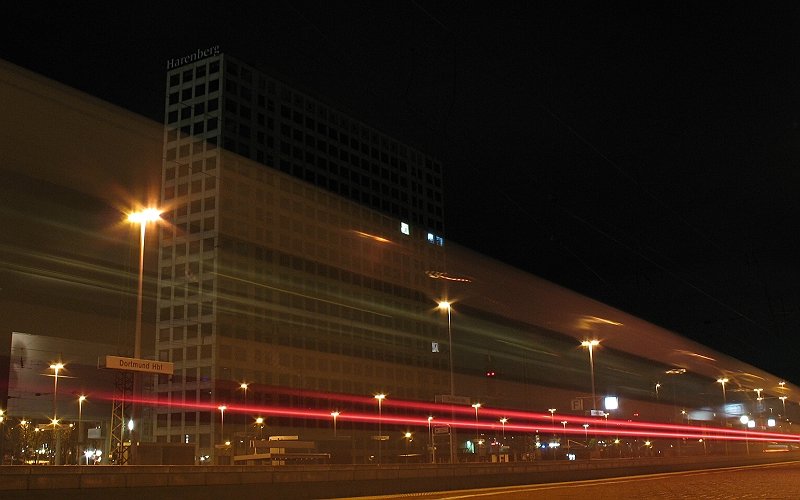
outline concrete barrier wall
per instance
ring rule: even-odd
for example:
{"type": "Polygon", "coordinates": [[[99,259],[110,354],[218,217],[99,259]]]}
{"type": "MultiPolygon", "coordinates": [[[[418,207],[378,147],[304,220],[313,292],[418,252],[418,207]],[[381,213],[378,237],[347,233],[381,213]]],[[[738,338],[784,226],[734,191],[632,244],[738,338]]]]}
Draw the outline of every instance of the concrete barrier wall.
{"type": "Polygon", "coordinates": [[[142,500],[146,498],[168,499],[175,498],[238,500],[273,498],[288,499],[310,499],[471,488],[577,480],[640,474],[799,460],[800,454],[781,453],[764,455],[723,457],[695,457],[593,460],[569,462],[549,462],[493,464],[427,465],[350,466],[117,466],[0,466],[0,499],[87,499],[142,500]]]}

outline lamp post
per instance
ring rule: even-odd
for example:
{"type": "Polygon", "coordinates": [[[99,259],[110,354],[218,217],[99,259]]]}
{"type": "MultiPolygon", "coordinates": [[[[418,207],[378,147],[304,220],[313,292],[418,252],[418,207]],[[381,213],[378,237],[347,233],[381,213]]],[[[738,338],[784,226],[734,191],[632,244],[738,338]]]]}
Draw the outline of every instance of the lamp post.
{"type": "Polygon", "coordinates": [[[508,420],[506,417],[504,417],[499,420],[502,426],[502,434],[503,444],[505,440],[505,430],[504,432],[505,425],[508,420]]]}
{"type": "Polygon", "coordinates": [[[52,408],[54,419],[57,417],[57,397],[58,383],[59,371],[65,368],[64,364],[60,362],[49,364],[50,369],[54,370],[54,384],[53,401],[52,408]]]}
{"type": "Polygon", "coordinates": [[[5,410],[0,409],[0,465],[4,465],[5,447],[5,430],[4,426],[5,414],[5,410]]]}
{"type": "MultiPolygon", "coordinates": [[[[140,247],[138,276],[137,299],[137,306],[135,322],[134,351],[134,358],[141,359],[141,345],[143,309],[143,284],[144,262],[146,228],[148,223],[160,220],[160,210],[152,208],[148,208],[138,212],[133,212],[128,215],[128,222],[140,225],[140,247]]],[[[131,407],[131,420],[138,417],[136,410],[137,405],[141,396],[141,374],[138,372],[133,372],[133,395],[131,407]]],[[[130,441],[134,443],[133,436],[130,441]]]]}
{"type": "Polygon", "coordinates": [[[243,423],[245,434],[247,434],[247,393],[249,384],[245,382],[241,382],[239,388],[243,390],[243,405],[244,409],[243,416],[243,423]]]}
{"type": "Polygon", "coordinates": [[[784,415],[784,419],[786,419],[786,399],[789,397],[785,396],[781,396],[778,398],[782,401],[783,405],[784,415]]]}
{"type": "Polygon", "coordinates": [[[379,424],[378,447],[378,466],[380,466],[382,461],[382,442],[383,438],[382,431],[382,401],[386,398],[386,394],[381,393],[374,396],[378,403],[379,419],[379,424]]]}
{"type": "Polygon", "coordinates": [[[750,454],[749,447],[749,439],[747,431],[748,429],[748,425],[750,421],[749,417],[746,415],[742,415],[740,418],[740,422],[743,424],[745,432],[745,437],[747,454],[749,455],[750,454]]]}
{"type": "Polygon", "coordinates": [[[656,399],[659,400],[659,389],[661,386],[661,384],[660,383],[656,383],[654,387],[655,387],[655,391],[656,399]]]}
{"type": "Polygon", "coordinates": [[[481,403],[475,403],[471,405],[475,410],[476,432],[475,448],[476,456],[477,459],[477,452],[478,452],[477,448],[479,444],[479,432],[478,415],[478,411],[481,406],[481,403]]]}
{"type": "Polygon", "coordinates": [[[221,417],[221,440],[223,444],[225,443],[224,434],[224,413],[226,409],[227,411],[227,406],[225,405],[221,405],[216,408],[220,411],[221,417]]]}
{"type": "Polygon", "coordinates": [[[333,430],[334,438],[338,437],[337,436],[337,419],[340,414],[340,412],[338,411],[334,411],[329,414],[332,416],[333,420],[333,430]]]}
{"type": "Polygon", "coordinates": [[[263,435],[263,430],[264,418],[259,416],[255,420],[256,425],[259,427],[259,439],[262,439],[263,435]]]}
{"type": "MultiPolygon", "coordinates": [[[[761,392],[765,389],[753,389],[753,390],[756,394],[756,401],[762,401],[765,399],[761,397],[761,392]]],[[[759,408],[756,409],[760,412],[761,412],[761,409],[759,408]]]]}
{"type": "Polygon", "coordinates": [[[434,436],[431,428],[431,424],[434,418],[433,416],[428,416],[427,420],[428,424],[428,437],[429,445],[431,449],[432,464],[436,464],[435,451],[435,445],[434,436]]]}
{"type": "Polygon", "coordinates": [[[592,410],[596,409],[597,404],[595,392],[595,379],[594,375],[593,352],[593,348],[599,345],[600,341],[595,339],[591,340],[586,340],[582,341],[580,345],[583,347],[589,348],[588,349],[590,364],[591,378],[592,400],[592,410]]]}
{"type": "MultiPolygon", "coordinates": [[[[721,414],[723,427],[725,427],[726,419],[726,411],[727,403],[726,396],[725,385],[729,380],[725,377],[721,377],[716,380],[716,382],[721,384],[723,397],[723,406],[721,414]]],[[[725,454],[728,455],[728,442],[729,441],[725,440],[725,454]]]]}
{"type": "Polygon", "coordinates": [[[447,312],[448,330],[448,347],[449,357],[450,379],[450,395],[455,396],[454,385],[454,378],[453,355],[452,333],[451,322],[451,303],[448,301],[440,301],[438,304],[438,308],[447,312]]]}
{"type": "Polygon", "coordinates": [[[717,379],[716,382],[721,384],[722,391],[723,397],[723,416],[724,414],[725,406],[727,405],[726,396],[725,384],[729,381],[727,378],[722,377],[717,379]]]}
{"type": "Polygon", "coordinates": [[[61,465],[60,456],[60,448],[61,442],[60,435],[56,431],[56,425],[58,421],[57,412],[57,395],[59,371],[65,368],[65,366],[61,361],[50,364],[48,367],[54,371],[54,380],[53,403],[53,431],[55,443],[55,465],[61,465]]]}
{"type": "MultiPolygon", "coordinates": [[[[450,385],[450,396],[455,396],[454,383],[454,372],[453,351],[451,314],[452,308],[451,302],[444,300],[437,303],[440,310],[446,311],[447,315],[448,335],[448,346],[450,385]]],[[[450,464],[454,463],[455,459],[455,453],[453,443],[453,434],[455,430],[454,427],[449,427],[449,444],[450,464]]],[[[451,421],[453,417],[451,412],[451,421]]]]}
{"type": "Polygon", "coordinates": [[[569,452],[570,448],[570,444],[566,434],[566,424],[569,422],[566,420],[564,420],[560,422],[563,426],[564,434],[564,439],[566,443],[568,452],[569,452]]]}
{"type": "Polygon", "coordinates": [[[87,397],[84,395],[80,395],[78,398],[79,409],[78,430],[77,448],[76,459],[79,465],[81,464],[81,460],[80,460],[82,445],[84,441],[83,431],[82,412],[82,404],[86,401],[87,397]]]}
{"type": "Polygon", "coordinates": [[[716,382],[721,384],[723,398],[722,421],[724,426],[726,412],[726,408],[727,404],[726,395],[725,384],[729,381],[726,377],[721,377],[716,380],[716,382]]]}
{"type": "Polygon", "coordinates": [[[408,431],[404,433],[404,437],[406,441],[405,445],[406,449],[406,460],[408,460],[409,450],[409,444],[412,439],[412,432],[408,431]]]}

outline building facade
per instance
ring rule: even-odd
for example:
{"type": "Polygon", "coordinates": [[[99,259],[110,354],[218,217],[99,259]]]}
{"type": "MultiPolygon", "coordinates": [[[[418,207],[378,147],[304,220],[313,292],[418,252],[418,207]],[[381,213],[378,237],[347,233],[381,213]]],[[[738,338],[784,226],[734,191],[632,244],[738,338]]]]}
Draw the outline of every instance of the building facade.
{"type": "MultiPolygon", "coordinates": [[[[445,355],[431,348],[443,340],[441,318],[430,314],[434,296],[429,270],[444,269],[441,168],[433,159],[224,55],[215,55],[174,69],[168,73],[162,201],[164,224],[161,229],[157,356],[175,363],[176,375],[157,379],[158,407],[154,429],[157,442],[197,442],[198,457],[210,458],[223,439],[223,418],[216,408],[224,403],[271,404],[299,407],[320,405],[319,399],[303,397],[303,391],[361,394],[391,390],[396,396],[429,399],[447,388],[445,355]]],[[[285,418],[277,422],[286,429],[314,427],[307,420],[285,418]]]]}

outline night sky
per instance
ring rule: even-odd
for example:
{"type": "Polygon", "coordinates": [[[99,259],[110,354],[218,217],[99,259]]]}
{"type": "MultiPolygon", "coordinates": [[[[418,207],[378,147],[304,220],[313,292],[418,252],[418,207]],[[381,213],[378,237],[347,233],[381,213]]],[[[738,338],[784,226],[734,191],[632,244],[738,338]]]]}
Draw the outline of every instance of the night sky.
{"type": "Polygon", "coordinates": [[[618,7],[603,2],[542,5],[538,2],[339,2],[289,1],[264,3],[255,10],[208,2],[137,3],[136,8],[74,2],[34,9],[23,2],[4,7],[4,28],[0,32],[0,57],[148,117],[162,121],[166,60],[214,45],[404,141],[440,157],[445,169],[445,214],[447,238],[685,335],[799,384],[795,337],[800,325],[800,264],[798,187],[800,183],[800,8],[795,3],[642,5],[618,7]]]}

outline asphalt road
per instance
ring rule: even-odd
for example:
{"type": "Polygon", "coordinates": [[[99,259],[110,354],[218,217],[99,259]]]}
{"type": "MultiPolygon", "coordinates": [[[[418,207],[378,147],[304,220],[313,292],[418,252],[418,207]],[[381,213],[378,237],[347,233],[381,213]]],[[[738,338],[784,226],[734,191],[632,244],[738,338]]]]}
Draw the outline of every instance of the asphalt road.
{"type": "Polygon", "coordinates": [[[366,497],[359,497],[359,500],[374,499],[386,500],[391,499],[488,499],[519,500],[536,499],[559,500],[586,499],[597,500],[638,499],[709,499],[716,500],[747,499],[800,499],[800,461],[777,464],[713,469],[698,471],[623,477],[609,479],[481,489],[366,497]]]}

